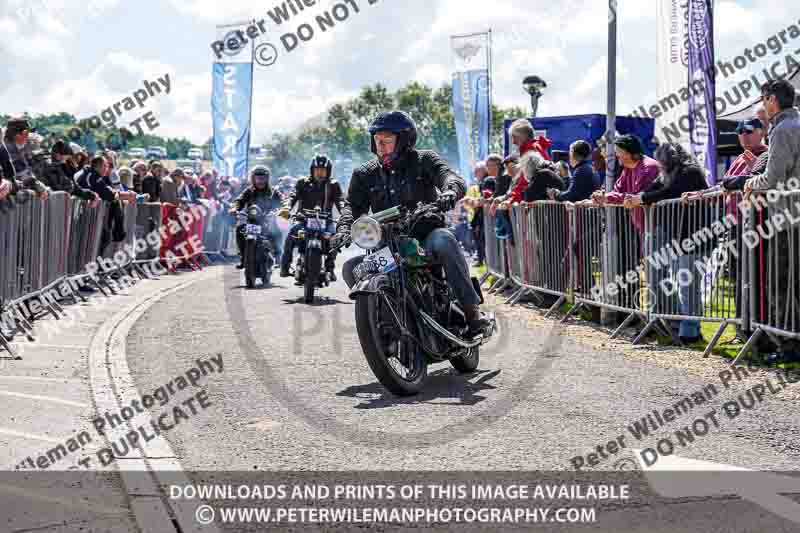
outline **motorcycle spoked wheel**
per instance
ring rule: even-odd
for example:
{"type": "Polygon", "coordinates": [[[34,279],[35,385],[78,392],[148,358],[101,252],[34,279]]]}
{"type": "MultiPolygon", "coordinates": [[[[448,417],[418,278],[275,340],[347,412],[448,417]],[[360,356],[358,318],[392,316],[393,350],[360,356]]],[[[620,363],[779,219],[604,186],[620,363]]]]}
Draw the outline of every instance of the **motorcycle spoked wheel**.
{"type": "Polygon", "coordinates": [[[304,301],[308,304],[312,303],[314,299],[314,295],[320,275],[322,266],[322,258],[321,251],[317,248],[313,248],[308,250],[306,255],[304,289],[304,301]]]}
{"type": "MultiPolygon", "coordinates": [[[[427,375],[427,366],[425,354],[412,340],[400,338],[400,330],[392,314],[387,307],[387,299],[397,315],[401,317],[400,308],[395,297],[385,293],[386,299],[380,294],[361,294],[357,296],[355,306],[357,331],[364,355],[373,373],[381,384],[392,393],[399,396],[409,396],[419,393],[427,375]]],[[[420,338],[419,329],[414,313],[408,305],[405,318],[412,318],[405,326],[414,337],[420,338]]]]}

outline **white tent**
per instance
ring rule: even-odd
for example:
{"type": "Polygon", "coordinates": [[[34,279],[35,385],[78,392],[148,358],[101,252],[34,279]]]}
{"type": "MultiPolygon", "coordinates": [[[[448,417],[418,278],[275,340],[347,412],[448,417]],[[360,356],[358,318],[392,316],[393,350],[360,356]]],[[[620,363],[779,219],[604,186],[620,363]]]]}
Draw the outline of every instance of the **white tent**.
{"type": "MultiPolygon", "coordinates": [[[[730,113],[716,117],[719,119],[731,120],[736,121],[743,120],[755,116],[755,111],[761,100],[759,97],[748,104],[730,113]]],[[[800,94],[800,68],[799,68],[789,76],[788,79],[795,87],[800,94]]]]}

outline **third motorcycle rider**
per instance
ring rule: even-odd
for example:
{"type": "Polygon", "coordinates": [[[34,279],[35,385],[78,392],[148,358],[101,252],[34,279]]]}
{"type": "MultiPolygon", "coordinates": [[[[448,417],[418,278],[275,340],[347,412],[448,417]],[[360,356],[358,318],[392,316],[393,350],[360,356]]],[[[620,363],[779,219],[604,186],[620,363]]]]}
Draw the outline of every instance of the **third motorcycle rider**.
{"type": "MultiPolygon", "coordinates": [[[[324,212],[332,213],[331,211],[334,205],[341,215],[343,211],[343,193],[338,182],[331,179],[333,170],[332,162],[327,156],[317,154],[310,163],[310,176],[297,181],[294,191],[290,195],[280,215],[286,217],[293,208],[298,204],[298,214],[306,210],[313,210],[318,207],[324,212]]],[[[288,277],[292,275],[290,269],[297,232],[302,229],[303,224],[295,224],[290,230],[285,241],[283,254],[281,260],[281,277],[288,277]]],[[[332,250],[327,256],[325,268],[329,272],[332,281],[336,281],[335,266],[336,251],[332,250]]],[[[331,233],[336,233],[332,221],[327,230],[331,233]]]]}

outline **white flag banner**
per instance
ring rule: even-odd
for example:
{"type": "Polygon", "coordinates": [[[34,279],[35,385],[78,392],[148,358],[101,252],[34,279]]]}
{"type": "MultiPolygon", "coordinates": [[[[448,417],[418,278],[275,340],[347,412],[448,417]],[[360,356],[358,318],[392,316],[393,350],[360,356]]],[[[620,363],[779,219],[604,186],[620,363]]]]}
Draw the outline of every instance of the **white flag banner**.
{"type": "Polygon", "coordinates": [[[684,97],[687,88],[688,76],[688,3],[684,0],[657,0],[657,104],[646,110],[648,115],[656,119],[655,134],[661,142],[678,142],[688,149],[690,143],[688,129],[688,102],[684,97]]]}

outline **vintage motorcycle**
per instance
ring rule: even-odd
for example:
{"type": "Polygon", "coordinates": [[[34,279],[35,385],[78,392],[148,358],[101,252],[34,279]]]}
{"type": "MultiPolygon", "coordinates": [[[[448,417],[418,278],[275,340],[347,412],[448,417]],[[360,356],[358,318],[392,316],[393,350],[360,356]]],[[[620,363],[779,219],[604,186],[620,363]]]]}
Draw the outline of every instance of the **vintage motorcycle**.
{"type": "MultiPolygon", "coordinates": [[[[372,371],[383,386],[396,395],[414,395],[422,389],[429,364],[447,361],[460,373],[471,373],[478,367],[480,346],[488,341],[494,332],[495,322],[481,334],[470,336],[468,325],[462,310],[447,282],[443,267],[435,264],[413,235],[426,235],[425,228],[444,226],[444,218],[436,204],[419,204],[415,209],[396,207],[360,218],[353,223],[350,236],[353,243],[368,251],[363,262],[354,268],[355,282],[348,296],[355,301],[356,326],[363,352],[372,371]]],[[[483,302],[478,280],[472,277],[473,284],[483,302]]]]}
{"type": "Polygon", "coordinates": [[[329,286],[331,279],[328,272],[324,267],[326,258],[331,251],[330,242],[333,233],[328,231],[328,227],[332,219],[331,213],[322,211],[318,208],[313,210],[303,210],[295,216],[296,220],[304,226],[297,232],[297,241],[299,251],[295,271],[296,284],[304,286],[304,301],[309,304],[313,302],[316,288],[329,286]]]}
{"type": "Polygon", "coordinates": [[[260,278],[264,287],[270,285],[272,272],[275,261],[276,244],[270,227],[274,222],[274,211],[265,212],[258,205],[254,204],[237,213],[238,221],[242,228],[245,238],[245,246],[243,252],[245,282],[247,288],[255,288],[256,278],[260,278]]]}

